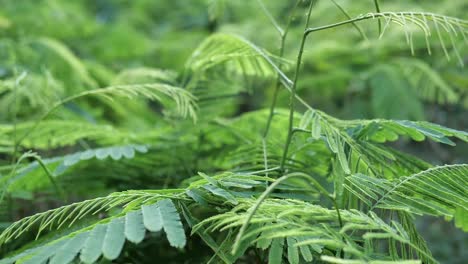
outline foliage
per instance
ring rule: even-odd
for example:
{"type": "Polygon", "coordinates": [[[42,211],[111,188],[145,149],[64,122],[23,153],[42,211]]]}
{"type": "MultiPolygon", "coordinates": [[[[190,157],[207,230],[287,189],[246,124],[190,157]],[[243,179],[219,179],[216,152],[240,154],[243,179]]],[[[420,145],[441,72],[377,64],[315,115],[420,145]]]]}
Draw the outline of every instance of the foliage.
{"type": "MultiPolygon", "coordinates": [[[[0,1],[4,7],[0,12],[0,112],[0,178],[0,263],[149,263],[156,259],[173,263],[439,263],[418,229],[416,216],[442,217],[465,233],[468,229],[468,166],[460,154],[455,164],[443,165],[431,158],[447,148],[468,143],[468,132],[433,123],[426,106],[453,107],[466,112],[466,53],[468,22],[459,18],[411,9],[423,4],[413,0],[398,4],[373,2],[359,3],[348,1],[250,1],[246,4],[221,0],[200,1],[109,1],[0,1]],[[433,148],[421,158],[414,154],[415,144],[433,148]]],[[[455,16],[463,15],[463,1],[454,1],[436,4],[455,16]]]]}

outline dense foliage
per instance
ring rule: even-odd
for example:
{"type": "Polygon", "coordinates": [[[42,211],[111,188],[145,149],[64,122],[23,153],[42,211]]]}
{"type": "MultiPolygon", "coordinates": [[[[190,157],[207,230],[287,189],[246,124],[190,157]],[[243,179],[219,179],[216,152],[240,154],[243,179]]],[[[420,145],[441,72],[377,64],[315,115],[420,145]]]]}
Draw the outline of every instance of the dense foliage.
{"type": "Polygon", "coordinates": [[[177,1],[61,0],[18,1],[0,0],[0,241],[0,263],[152,263],[156,260],[172,263],[408,263],[465,263],[468,225],[468,181],[466,116],[468,79],[467,68],[468,21],[463,19],[468,10],[466,1],[302,1],[236,1],[214,0],[177,1]],[[451,235],[437,237],[436,247],[426,244],[424,226],[433,221],[440,226],[454,229],[451,235]],[[456,245],[444,252],[436,249],[449,242],[456,245]]]}

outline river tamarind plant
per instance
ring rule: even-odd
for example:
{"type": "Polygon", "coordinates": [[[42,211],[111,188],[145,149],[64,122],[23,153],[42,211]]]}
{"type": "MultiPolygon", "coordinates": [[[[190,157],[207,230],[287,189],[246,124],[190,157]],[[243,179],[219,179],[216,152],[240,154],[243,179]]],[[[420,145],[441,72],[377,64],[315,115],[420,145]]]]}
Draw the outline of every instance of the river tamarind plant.
{"type": "MultiPolygon", "coordinates": [[[[162,254],[172,263],[438,263],[415,225],[415,217],[423,215],[442,217],[463,232],[468,231],[468,164],[433,165],[411,154],[398,150],[394,141],[409,139],[419,142],[426,140],[445,145],[467,144],[468,133],[425,121],[382,119],[339,119],[316,108],[298,93],[307,46],[321,41],[314,34],[347,26],[367,41],[374,41],[362,26],[375,26],[381,40],[394,27],[403,32],[411,53],[418,56],[420,49],[414,38],[423,35],[425,48],[430,55],[438,47],[448,59],[454,57],[462,68],[464,63],[459,43],[467,44],[468,21],[443,15],[418,11],[385,11],[378,0],[368,1],[375,11],[354,17],[336,0],[324,1],[336,7],[345,20],[321,26],[312,26],[310,18],[317,7],[317,0],[298,0],[289,6],[286,22],[283,26],[260,0],[256,0],[257,7],[268,20],[278,35],[279,49],[276,53],[269,52],[240,35],[216,32],[204,39],[187,59],[180,72],[142,67],[127,69],[112,77],[105,69],[84,64],[66,45],[52,38],[42,37],[19,41],[12,49],[16,60],[44,51],[60,60],[63,70],[72,72],[76,82],[82,84],[73,94],[62,93],[51,73],[45,70],[45,79],[12,66],[11,78],[1,79],[0,105],[11,105],[11,122],[0,126],[0,156],[7,161],[0,165],[0,206],[9,212],[36,193],[55,198],[48,201],[56,208],[21,217],[3,227],[0,236],[0,264],[21,263],[145,263],[160,258],[162,254]],[[238,112],[238,94],[253,95],[250,87],[272,81],[272,97],[267,108],[238,112]],[[298,21],[304,24],[295,62],[285,59],[289,32],[298,21]],[[289,108],[277,106],[281,92],[288,93],[289,108]],[[78,106],[80,102],[93,110],[84,113],[78,106]],[[35,85],[46,87],[38,92],[26,87],[35,85]]],[[[457,95],[424,66],[408,59],[400,59],[398,66],[411,67],[433,81],[432,91],[422,96],[436,102],[454,102],[457,95]]],[[[229,3],[224,0],[210,1],[210,14],[214,20],[229,3]]],[[[393,71],[383,65],[369,71],[369,75],[393,71]]]]}

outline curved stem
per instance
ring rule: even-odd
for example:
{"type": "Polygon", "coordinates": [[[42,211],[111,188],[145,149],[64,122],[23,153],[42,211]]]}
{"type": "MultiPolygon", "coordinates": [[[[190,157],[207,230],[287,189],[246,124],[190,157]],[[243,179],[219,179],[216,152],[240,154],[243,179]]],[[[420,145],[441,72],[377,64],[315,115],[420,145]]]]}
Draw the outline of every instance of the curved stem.
{"type": "MultiPolygon", "coordinates": [[[[266,126],[263,136],[264,140],[267,136],[270,128],[274,113],[274,110],[276,106],[278,94],[279,94],[279,88],[281,84],[281,77],[278,75],[275,86],[275,90],[274,90],[272,102],[270,108],[266,126]]],[[[281,45],[279,55],[280,58],[282,58],[284,53],[284,49],[285,35],[281,35],[281,45]]]]}
{"type": "Polygon", "coordinates": [[[0,183],[2,183],[3,190],[2,191],[0,194],[0,203],[3,201],[4,197],[8,191],[8,186],[9,188],[11,178],[15,175],[18,168],[20,164],[23,160],[32,156],[32,153],[30,152],[25,152],[27,153],[23,153],[15,162],[15,163],[10,165],[11,169],[8,175],[9,176],[6,176],[2,177],[0,183]]]}
{"type": "Polygon", "coordinates": [[[32,155],[32,156],[39,164],[42,168],[46,174],[49,180],[53,186],[58,195],[63,199],[63,202],[66,202],[66,198],[67,199],[64,191],[57,183],[54,178],[54,177],[50,171],[39,156],[37,155],[32,155]]]}
{"type": "Polygon", "coordinates": [[[336,210],[339,223],[339,224],[342,229],[343,225],[343,222],[341,216],[341,214],[339,210],[338,205],[336,201],[336,199],[332,199],[334,204],[335,210],[336,210]]]}
{"type": "Polygon", "coordinates": [[[317,0],[312,0],[309,7],[307,15],[306,22],[305,26],[306,30],[303,35],[300,46],[297,58],[295,74],[291,89],[290,99],[289,108],[290,106],[289,120],[288,133],[281,161],[280,167],[283,172],[290,143],[291,143],[293,130],[294,113],[294,109],[296,96],[296,91],[300,68],[302,60],[302,57],[306,40],[308,35],[307,30],[309,24],[311,12],[313,7],[317,0]]]}
{"type": "Polygon", "coordinates": [[[15,84],[13,88],[14,89],[13,98],[14,96],[12,111],[13,109],[13,143],[14,145],[12,159],[11,163],[13,164],[16,160],[17,148],[18,145],[16,144],[17,140],[17,90],[19,83],[18,81],[15,81],[15,84]]]}
{"type": "MultiPolygon", "coordinates": [[[[338,4],[335,0],[331,0],[334,5],[347,17],[345,18],[352,19],[351,17],[342,6],[338,4]]],[[[353,25],[364,40],[367,40],[367,37],[363,30],[355,23],[353,21],[352,25],[353,25]]],[[[380,20],[379,21],[380,23],[380,20]]]]}
{"type": "Polygon", "coordinates": [[[277,22],[273,16],[268,10],[265,6],[262,0],[256,0],[257,2],[260,6],[263,12],[267,17],[278,32],[282,37],[284,35],[284,31],[281,27],[277,22]]]}
{"type": "MultiPolygon", "coordinates": [[[[312,177],[306,174],[302,173],[290,173],[292,174],[285,175],[279,178],[268,187],[257,200],[253,206],[249,210],[248,215],[240,229],[237,235],[233,246],[232,253],[235,254],[239,248],[242,237],[246,231],[248,225],[252,219],[254,215],[260,206],[270,193],[282,182],[288,179],[295,177],[303,178],[307,180],[313,185],[322,193],[333,200],[332,196],[312,177]]],[[[339,219],[341,222],[341,218],[339,215],[339,219]]]]}
{"type": "MultiPolygon", "coordinates": [[[[374,0],[374,2],[375,8],[377,13],[380,13],[380,8],[378,0],[374,0]]],[[[381,34],[382,28],[381,22],[379,18],[378,23],[378,27],[379,35],[381,34]]]]}
{"type": "MultiPolygon", "coordinates": [[[[365,15],[361,15],[355,18],[350,19],[327,25],[313,28],[307,28],[305,34],[307,35],[313,32],[324,30],[348,24],[352,24],[359,21],[370,19],[378,19],[381,17],[385,17],[391,15],[395,13],[389,12],[384,12],[382,13],[370,13],[365,15]]],[[[398,12],[399,15],[429,15],[432,13],[420,13],[420,14],[412,12],[398,12]]]]}

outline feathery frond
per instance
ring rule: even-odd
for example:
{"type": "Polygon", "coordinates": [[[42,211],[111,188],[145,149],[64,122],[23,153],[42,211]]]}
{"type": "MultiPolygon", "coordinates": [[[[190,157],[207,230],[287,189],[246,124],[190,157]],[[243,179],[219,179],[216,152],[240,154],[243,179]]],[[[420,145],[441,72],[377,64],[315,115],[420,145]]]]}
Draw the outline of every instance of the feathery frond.
{"type": "Polygon", "coordinates": [[[81,97],[87,95],[99,95],[111,100],[113,95],[122,97],[133,98],[137,96],[141,96],[152,100],[163,101],[163,97],[160,95],[165,95],[176,103],[177,108],[177,113],[184,117],[189,116],[195,120],[196,120],[196,106],[195,99],[191,94],[191,93],[181,88],[165,84],[153,83],[146,84],[118,85],[88,91],[74,97],[81,97]]]}
{"type": "MultiPolygon", "coordinates": [[[[327,5],[316,5],[317,1],[257,1],[238,3],[221,0],[170,2],[154,7],[150,0],[119,4],[106,1],[92,8],[84,1],[55,0],[52,5],[5,2],[0,17],[0,113],[0,173],[0,264],[135,262],[151,261],[217,263],[255,262],[264,263],[436,263],[440,256],[419,228],[419,215],[442,217],[464,231],[468,231],[467,164],[437,166],[433,164],[464,163],[463,145],[451,156],[447,148],[468,143],[468,132],[444,127],[459,121],[465,109],[460,108],[467,80],[462,69],[454,70],[438,57],[415,59],[401,58],[407,50],[393,36],[404,37],[412,55],[442,50],[448,60],[454,56],[463,66],[467,39],[468,20],[424,12],[385,12],[393,4],[330,1],[327,5]],[[354,26],[365,40],[361,42],[352,31],[314,37],[314,32],[345,26],[354,26]],[[395,33],[390,40],[378,42],[370,37],[377,29],[366,30],[359,22],[378,22],[378,37],[395,33]],[[289,68],[292,48],[299,46],[293,74],[289,68]],[[263,13],[274,29],[266,28],[256,14],[263,13]],[[425,102],[445,105],[427,112],[425,102]],[[354,17],[354,13],[371,8],[376,12],[354,17]],[[339,119],[317,109],[327,109],[343,116],[339,119]],[[244,32],[251,40],[228,32],[244,32]],[[442,122],[444,126],[422,121],[407,120],[428,120],[442,122]],[[289,95],[289,106],[285,110],[285,97],[289,95]],[[328,24],[344,16],[346,20],[328,24]]],[[[463,10],[462,0],[436,6],[448,12],[463,10]]],[[[391,9],[420,9],[416,1],[394,4],[391,9]]]]}
{"type": "MultiPolygon", "coordinates": [[[[49,260],[52,263],[57,263],[64,264],[71,263],[79,254],[79,259],[85,263],[94,263],[99,259],[101,255],[106,259],[111,260],[116,259],[120,254],[126,239],[133,243],[140,243],[144,238],[147,229],[152,232],[157,232],[164,228],[167,238],[171,246],[182,248],[185,244],[186,239],[183,227],[176,209],[173,203],[170,199],[163,199],[151,205],[144,205],[138,210],[132,210],[122,216],[119,215],[102,220],[57,239],[26,249],[1,260],[0,264],[21,263],[36,263],[49,260]],[[153,228],[156,224],[159,228],[153,228]]],[[[41,226],[45,229],[44,225],[50,225],[53,223],[46,223],[50,220],[55,221],[48,216],[47,220],[42,219],[41,226]]],[[[8,241],[8,236],[5,240],[5,232],[1,238],[2,243],[8,241]]],[[[92,212],[93,206],[88,205],[80,209],[90,209],[92,212]]],[[[55,217],[61,216],[62,217],[69,218],[60,212],[55,217]]],[[[17,233],[10,234],[6,233],[11,237],[21,235],[17,233]]],[[[84,213],[79,217],[84,217],[84,213]]],[[[31,222],[28,227],[32,226],[31,222]]]]}
{"type": "Polygon", "coordinates": [[[204,72],[213,67],[225,63],[229,64],[227,70],[247,76],[257,75],[266,76],[273,75],[272,65],[267,61],[268,55],[257,47],[241,37],[234,35],[218,33],[207,38],[192,54],[186,64],[186,68],[194,72],[204,72]]]}
{"type": "Polygon", "coordinates": [[[55,157],[41,160],[42,165],[38,161],[34,161],[24,166],[17,168],[8,176],[0,178],[0,184],[4,186],[5,190],[9,192],[16,190],[33,190],[43,186],[42,182],[47,182],[49,181],[39,174],[44,174],[42,170],[44,165],[49,171],[49,168],[53,168],[49,177],[51,176],[55,178],[64,173],[70,167],[82,161],[89,160],[95,158],[99,160],[103,160],[110,157],[113,160],[119,160],[122,158],[130,159],[134,158],[136,152],[142,153],[146,153],[148,150],[147,146],[141,145],[128,145],[124,146],[115,146],[102,148],[90,149],[59,157],[55,157]]]}
{"type": "Polygon", "coordinates": [[[306,29],[305,33],[306,35],[316,31],[323,30],[364,20],[373,19],[378,19],[382,18],[386,21],[379,36],[382,37],[391,23],[394,23],[403,27],[405,34],[407,44],[410,46],[412,55],[414,52],[413,34],[410,28],[413,26],[418,28],[423,31],[426,38],[427,51],[430,55],[432,53],[429,40],[432,35],[436,34],[443,51],[447,59],[450,60],[450,56],[447,50],[447,45],[443,37],[443,32],[449,36],[449,39],[457,60],[462,67],[464,64],[455,43],[454,37],[461,36],[464,40],[466,45],[467,40],[466,35],[466,29],[468,26],[468,21],[452,17],[432,13],[422,12],[381,12],[379,13],[370,13],[359,15],[358,17],[341,22],[320,27],[306,29]]]}
{"type": "MultiPolygon", "coordinates": [[[[373,248],[378,248],[379,243],[388,239],[393,239],[402,245],[412,248],[421,254],[434,261],[428,252],[411,243],[407,233],[395,222],[388,224],[374,214],[367,215],[355,210],[339,210],[344,226],[340,227],[336,210],[332,210],[308,203],[295,200],[265,199],[250,221],[252,228],[243,236],[242,241],[248,241],[253,246],[261,241],[274,241],[280,239],[289,239],[287,248],[283,254],[288,256],[290,263],[299,263],[299,254],[304,260],[329,255],[325,252],[336,251],[342,251],[346,257],[363,261],[376,260],[390,260],[376,252],[373,248]],[[359,235],[349,230],[363,230],[359,235]],[[371,251],[375,253],[372,257],[368,256],[371,251]]],[[[194,230],[202,226],[211,232],[234,230],[243,224],[254,201],[248,199],[244,199],[231,211],[208,218],[196,226],[194,230]]],[[[394,260],[407,258],[396,252],[390,257],[394,260]]],[[[271,256],[276,259],[276,255],[271,256]]],[[[274,249],[278,249],[276,245],[274,249]]]]}
{"type": "Polygon", "coordinates": [[[345,188],[350,192],[358,196],[360,201],[367,205],[371,211],[378,208],[389,210],[400,210],[416,214],[426,214],[438,216],[443,216],[449,219],[458,216],[462,216],[455,221],[466,230],[468,223],[463,215],[468,213],[468,201],[467,197],[468,183],[468,165],[462,164],[460,165],[450,165],[435,167],[406,177],[402,177],[392,180],[378,179],[360,174],[347,177],[345,181],[345,188]]]}
{"type": "Polygon", "coordinates": [[[156,69],[150,68],[140,67],[142,68],[136,68],[124,70],[117,75],[112,82],[114,86],[115,85],[130,84],[147,83],[162,82],[169,84],[174,84],[176,81],[177,73],[167,70],[156,69]]]}

